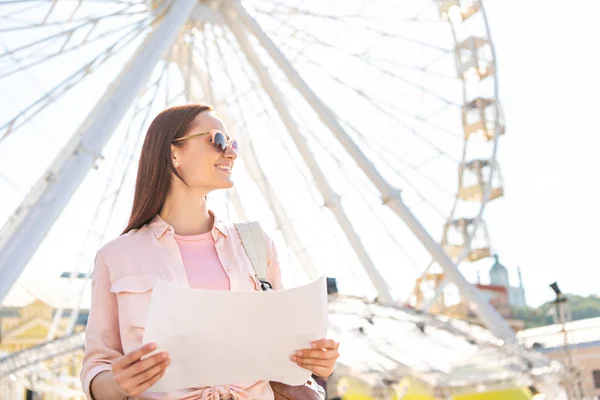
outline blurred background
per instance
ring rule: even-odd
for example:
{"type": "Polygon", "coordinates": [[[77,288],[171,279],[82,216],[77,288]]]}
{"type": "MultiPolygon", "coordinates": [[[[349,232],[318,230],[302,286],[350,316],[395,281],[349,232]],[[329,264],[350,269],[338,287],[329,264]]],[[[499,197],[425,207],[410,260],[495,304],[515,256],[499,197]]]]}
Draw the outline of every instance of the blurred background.
{"type": "Polygon", "coordinates": [[[323,274],[328,277],[331,334],[345,344],[338,367],[326,383],[329,398],[468,399],[600,399],[600,303],[596,280],[600,193],[594,185],[600,162],[596,154],[600,139],[594,119],[600,86],[597,39],[600,4],[592,1],[402,0],[194,0],[161,1],[131,0],[0,1],[0,375],[0,399],[84,399],[79,380],[85,326],[90,304],[90,278],[95,252],[124,229],[130,214],[139,152],[147,127],[159,111],[176,104],[201,103],[212,105],[242,145],[231,190],[210,193],[209,207],[226,220],[259,220],[278,242],[285,287],[300,286],[323,274]]]}

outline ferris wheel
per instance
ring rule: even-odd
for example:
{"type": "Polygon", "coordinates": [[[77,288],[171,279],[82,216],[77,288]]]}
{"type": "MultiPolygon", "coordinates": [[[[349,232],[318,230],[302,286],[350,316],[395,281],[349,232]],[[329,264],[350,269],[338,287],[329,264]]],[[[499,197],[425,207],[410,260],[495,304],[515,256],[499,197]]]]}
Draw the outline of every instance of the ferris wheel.
{"type": "Polygon", "coordinates": [[[490,257],[491,246],[484,218],[486,206],[504,194],[497,158],[498,142],[505,130],[499,99],[494,49],[482,2],[475,0],[357,1],[195,0],[161,1],[131,0],[0,1],[0,110],[0,249],[0,300],[6,296],[26,267],[34,269],[38,255],[59,242],[66,228],[80,241],[69,261],[73,276],[89,270],[90,253],[126,220],[137,156],[144,133],[153,116],[166,107],[191,102],[212,104],[242,145],[235,190],[212,196],[211,203],[233,219],[259,218],[277,232],[291,263],[309,279],[323,272],[337,277],[342,291],[376,294],[382,302],[394,302],[409,292],[415,281],[437,267],[468,301],[475,304],[484,323],[502,337],[511,338],[510,329],[463,277],[473,271],[463,265],[490,257]]]}

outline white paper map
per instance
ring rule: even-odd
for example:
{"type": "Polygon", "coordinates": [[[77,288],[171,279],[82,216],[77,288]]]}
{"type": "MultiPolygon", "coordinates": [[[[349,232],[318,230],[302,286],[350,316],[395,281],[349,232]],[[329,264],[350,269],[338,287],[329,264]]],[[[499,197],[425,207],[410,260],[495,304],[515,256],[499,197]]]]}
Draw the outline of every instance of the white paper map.
{"type": "Polygon", "coordinates": [[[312,341],[325,338],[327,331],[327,297],[325,276],[307,285],[287,290],[264,292],[238,292],[191,289],[163,281],[157,282],[153,290],[148,312],[143,343],[155,342],[157,346],[156,352],[166,351],[170,354],[171,362],[162,378],[148,391],[155,392],[164,392],[193,387],[214,386],[262,380],[272,380],[294,385],[304,384],[310,376],[311,372],[296,365],[289,357],[297,350],[309,348],[312,341]]]}

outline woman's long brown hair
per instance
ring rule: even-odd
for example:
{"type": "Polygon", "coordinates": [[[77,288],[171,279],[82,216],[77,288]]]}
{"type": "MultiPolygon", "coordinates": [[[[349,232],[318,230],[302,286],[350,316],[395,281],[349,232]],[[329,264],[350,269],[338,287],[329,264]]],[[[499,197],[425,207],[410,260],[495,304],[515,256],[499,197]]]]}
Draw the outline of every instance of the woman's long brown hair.
{"type": "Polygon", "coordinates": [[[145,224],[150,222],[159,211],[163,205],[171,186],[172,173],[184,181],[173,166],[171,158],[171,145],[174,140],[185,135],[192,127],[192,123],[196,116],[202,112],[213,110],[209,105],[192,104],[169,108],[158,114],[149,126],[141,151],[138,168],[133,205],[128,224],[122,234],[126,233],[133,229],[139,229],[145,224]]]}

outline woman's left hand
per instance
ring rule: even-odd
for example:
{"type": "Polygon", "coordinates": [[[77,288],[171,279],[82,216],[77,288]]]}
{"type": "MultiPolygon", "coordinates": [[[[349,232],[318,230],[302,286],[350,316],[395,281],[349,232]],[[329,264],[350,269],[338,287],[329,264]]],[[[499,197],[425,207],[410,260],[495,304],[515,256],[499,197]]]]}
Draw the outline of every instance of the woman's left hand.
{"type": "Polygon", "coordinates": [[[339,356],[338,347],[339,349],[339,343],[331,339],[322,339],[312,343],[312,349],[305,349],[299,350],[289,358],[293,361],[296,362],[298,366],[311,371],[315,375],[321,377],[327,377],[332,374],[335,363],[339,356]]]}

